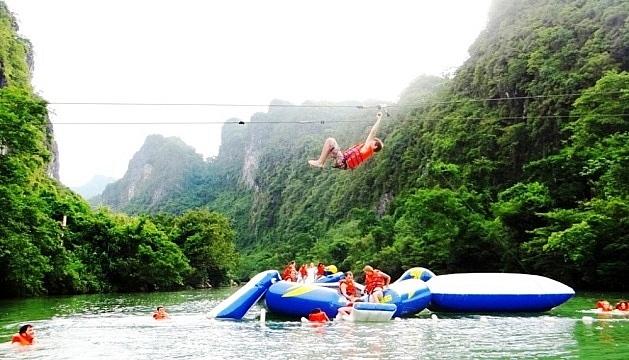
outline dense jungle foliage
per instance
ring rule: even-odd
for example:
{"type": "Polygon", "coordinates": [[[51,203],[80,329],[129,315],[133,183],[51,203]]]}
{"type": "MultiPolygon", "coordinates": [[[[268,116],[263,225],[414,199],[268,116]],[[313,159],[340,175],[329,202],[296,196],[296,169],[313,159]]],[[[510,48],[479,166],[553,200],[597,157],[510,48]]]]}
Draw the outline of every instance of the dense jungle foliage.
{"type": "MultiPolygon", "coordinates": [[[[385,142],[384,150],[353,171],[309,168],[306,161],[317,157],[325,138],[333,135],[344,148],[364,139],[373,123],[379,101],[332,103],[310,102],[297,106],[278,100],[243,124],[232,118],[224,125],[219,156],[201,164],[192,150],[169,139],[152,138],[138,156],[155,169],[167,169],[175,158],[186,164],[174,172],[155,170],[149,184],[131,198],[120,197],[133,182],[111,184],[102,197],[117,199],[110,209],[92,210],[84,200],[46,175],[45,167],[49,157],[45,139],[48,120],[44,101],[31,94],[26,84],[5,74],[8,83],[0,92],[0,206],[7,220],[0,224],[0,283],[4,296],[130,290],[157,286],[164,289],[209,282],[224,283],[233,276],[245,279],[264,269],[281,268],[289,261],[335,264],[339,269],[359,271],[368,263],[396,277],[411,266],[423,266],[438,274],[459,272],[504,271],[546,275],[579,289],[626,290],[627,285],[616,277],[629,268],[629,2],[612,0],[494,0],[486,28],[470,47],[470,57],[451,78],[423,76],[412,82],[395,105],[391,103],[378,135],[385,142]],[[165,142],[178,151],[160,151],[165,142]],[[68,220],[65,227],[60,225],[64,214],[68,220]],[[164,194],[171,187],[176,193],[164,194]]],[[[2,64],[15,61],[15,52],[0,51],[2,64]]]]}
{"type": "Polygon", "coordinates": [[[291,260],[331,263],[344,270],[358,271],[368,262],[395,276],[412,266],[425,266],[438,274],[473,271],[505,271],[543,274],[579,288],[626,289],[626,284],[617,281],[617,274],[628,270],[629,118],[626,99],[629,93],[629,3],[617,1],[494,1],[486,28],[470,48],[470,57],[450,80],[421,76],[404,91],[379,133],[385,144],[382,152],[354,171],[309,169],[305,161],[316,157],[326,136],[335,136],[345,147],[365,138],[376,110],[372,107],[361,110],[345,104],[305,104],[297,109],[274,102],[267,113],[255,115],[243,130],[225,125],[221,152],[213,164],[221,180],[212,179],[216,199],[208,199],[210,207],[232,218],[238,233],[236,246],[244,252],[243,274],[248,275],[267,268],[276,268],[291,260]]]}
{"type": "Polygon", "coordinates": [[[0,297],[9,297],[48,294],[69,294],[110,291],[130,291],[180,288],[184,286],[203,286],[227,283],[231,276],[227,273],[236,265],[237,255],[234,245],[234,232],[225,216],[202,209],[190,210],[177,216],[134,217],[112,213],[105,208],[93,211],[87,202],[54,179],[54,171],[50,171],[53,155],[54,141],[45,101],[33,93],[30,82],[30,63],[32,56],[30,43],[16,34],[17,22],[4,3],[0,2],[0,155],[0,209],[4,217],[0,224],[0,297]]]}

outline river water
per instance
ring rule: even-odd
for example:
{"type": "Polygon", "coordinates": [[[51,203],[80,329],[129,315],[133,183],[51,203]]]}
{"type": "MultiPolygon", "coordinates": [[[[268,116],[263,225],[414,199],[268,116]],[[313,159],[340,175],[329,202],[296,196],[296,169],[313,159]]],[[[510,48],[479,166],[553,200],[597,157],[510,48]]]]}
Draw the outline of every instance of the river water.
{"type": "Polygon", "coordinates": [[[268,314],[264,323],[260,322],[259,315],[262,308],[256,304],[241,321],[208,319],[206,313],[237,289],[212,289],[163,293],[89,295],[0,301],[0,359],[289,359],[509,359],[629,359],[629,316],[615,315],[600,316],[591,311],[596,301],[602,298],[615,302],[628,294],[580,294],[554,310],[542,314],[466,315],[436,314],[436,320],[427,310],[412,318],[398,319],[385,323],[357,323],[335,322],[320,326],[274,318],[268,314]],[[38,344],[28,347],[13,347],[9,345],[10,338],[24,322],[34,325],[38,344]],[[161,321],[152,320],[151,315],[157,305],[164,305],[172,319],[161,321]]]}

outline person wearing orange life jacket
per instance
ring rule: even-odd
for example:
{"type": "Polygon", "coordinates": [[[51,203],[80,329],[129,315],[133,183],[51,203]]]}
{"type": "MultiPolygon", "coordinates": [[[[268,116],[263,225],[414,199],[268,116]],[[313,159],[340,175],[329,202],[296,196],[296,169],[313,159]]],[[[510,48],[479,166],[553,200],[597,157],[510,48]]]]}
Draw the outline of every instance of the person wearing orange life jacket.
{"type": "Polygon", "coordinates": [[[313,167],[323,168],[329,156],[332,160],[332,166],[342,170],[353,169],[369,158],[375,153],[380,151],[383,147],[382,141],[375,137],[377,131],[382,117],[382,112],[377,112],[376,121],[372,127],[364,143],[357,144],[343,152],[341,150],[336,140],[331,137],[325,140],[320,157],[316,160],[308,160],[309,165],[313,167]]]}
{"type": "Polygon", "coordinates": [[[31,345],[35,343],[35,332],[33,326],[29,324],[27,324],[20,327],[18,334],[14,335],[12,339],[11,344],[20,345],[31,345]]]}
{"type": "Polygon", "coordinates": [[[620,311],[629,311],[629,302],[625,300],[620,300],[622,301],[617,302],[615,308],[620,311]]]}
{"type": "Polygon", "coordinates": [[[319,308],[315,308],[309,315],[308,320],[311,322],[326,322],[330,321],[330,320],[325,312],[324,312],[319,308]]]}
{"type": "Polygon", "coordinates": [[[601,312],[602,311],[606,311],[605,312],[609,311],[613,311],[613,308],[609,302],[604,300],[602,301],[598,300],[596,304],[598,310],[599,308],[601,312]]]}
{"type": "Polygon", "coordinates": [[[153,318],[157,320],[160,320],[169,319],[169,317],[168,313],[165,312],[165,310],[164,306],[159,306],[156,308],[157,312],[153,314],[153,318]]]}
{"type": "Polygon", "coordinates": [[[345,315],[350,315],[353,309],[354,302],[361,301],[357,296],[357,291],[355,282],[351,271],[347,271],[345,278],[339,281],[339,291],[348,301],[347,305],[338,309],[338,313],[337,317],[345,315]]]}
{"type": "Polygon", "coordinates": [[[295,268],[295,262],[294,260],[290,262],[289,263],[285,268],[282,275],[282,279],[287,279],[285,278],[291,277],[291,273],[293,270],[297,270],[295,268]]]}
{"type": "Polygon", "coordinates": [[[316,269],[315,278],[315,280],[317,280],[322,277],[325,276],[325,264],[321,263],[319,263],[316,269]]]}
{"type": "Polygon", "coordinates": [[[363,272],[365,275],[365,291],[369,296],[369,302],[378,303],[382,301],[384,288],[386,288],[390,283],[391,279],[389,275],[368,265],[364,267],[363,272]]]}
{"type": "Polygon", "coordinates": [[[289,273],[283,280],[291,282],[297,282],[297,271],[293,269],[293,270],[290,271],[290,275],[289,273]]]}
{"type": "Polygon", "coordinates": [[[308,275],[307,266],[304,262],[299,269],[299,282],[306,283],[307,281],[308,275]]]}

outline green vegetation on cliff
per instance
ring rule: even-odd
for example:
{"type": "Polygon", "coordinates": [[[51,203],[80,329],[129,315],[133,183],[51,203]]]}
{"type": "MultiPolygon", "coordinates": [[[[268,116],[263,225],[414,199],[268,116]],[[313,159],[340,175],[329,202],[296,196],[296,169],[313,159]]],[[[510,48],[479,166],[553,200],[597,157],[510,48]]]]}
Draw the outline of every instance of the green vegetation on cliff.
{"type": "Polygon", "coordinates": [[[204,286],[209,281],[219,284],[228,280],[236,258],[233,242],[233,231],[224,217],[206,210],[200,210],[184,214],[181,218],[137,217],[111,213],[104,208],[94,212],[86,201],[52,178],[51,166],[54,162],[54,141],[45,101],[32,94],[29,69],[30,45],[16,34],[16,21],[8,11],[4,3],[0,2],[0,209],[3,219],[0,223],[0,285],[2,297],[27,296],[46,294],[68,294],[109,291],[137,291],[141,289],[167,289],[180,288],[185,285],[204,286]],[[186,237],[178,230],[182,221],[193,215],[204,221],[185,228],[186,237]]]}
{"type": "Polygon", "coordinates": [[[546,275],[580,288],[624,289],[624,284],[613,282],[615,272],[628,270],[626,244],[628,175],[626,171],[628,119],[624,99],[628,74],[629,3],[613,1],[578,1],[562,2],[507,0],[493,2],[487,27],[470,47],[470,57],[450,79],[423,76],[415,80],[392,106],[379,135],[385,142],[384,151],[353,172],[309,170],[305,160],[316,157],[325,138],[332,135],[345,147],[364,138],[373,120],[377,100],[363,103],[307,103],[297,106],[274,100],[267,113],[256,114],[244,126],[224,125],[220,155],[207,165],[206,180],[189,188],[183,199],[204,194],[204,205],[229,217],[237,231],[236,244],[243,255],[242,278],[268,268],[277,268],[289,261],[335,263],[339,268],[357,270],[369,262],[396,276],[410,266],[424,266],[438,273],[470,271],[515,271],[546,275]]]}

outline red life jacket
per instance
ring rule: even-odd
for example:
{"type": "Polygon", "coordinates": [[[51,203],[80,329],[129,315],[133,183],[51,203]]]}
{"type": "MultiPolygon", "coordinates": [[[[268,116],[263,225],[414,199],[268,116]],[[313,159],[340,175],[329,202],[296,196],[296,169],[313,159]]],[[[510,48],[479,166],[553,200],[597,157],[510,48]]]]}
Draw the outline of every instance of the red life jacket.
{"type": "Polygon", "coordinates": [[[286,267],[283,272],[283,278],[286,279],[286,277],[290,277],[292,268],[291,267],[290,265],[286,267]]]}
{"type": "Polygon", "coordinates": [[[321,265],[317,267],[317,275],[324,276],[325,272],[325,266],[323,265],[321,265]]]}
{"type": "Polygon", "coordinates": [[[309,314],[309,321],[314,322],[326,322],[327,320],[325,312],[322,311],[320,312],[312,314],[309,314]]]}
{"type": "Polygon", "coordinates": [[[153,316],[154,319],[159,320],[166,319],[167,317],[167,315],[166,314],[154,313],[153,316]]]}
{"type": "Polygon", "coordinates": [[[339,292],[342,284],[346,284],[347,285],[346,290],[346,294],[350,296],[356,296],[356,289],[353,281],[351,281],[347,279],[343,279],[339,281],[339,292]]]}
{"type": "Polygon", "coordinates": [[[354,169],[364,161],[373,155],[373,148],[369,147],[363,154],[361,150],[365,143],[360,143],[348,149],[343,153],[344,159],[348,169],[354,169]]]}
{"type": "Polygon", "coordinates": [[[17,334],[15,335],[14,335],[12,339],[12,343],[18,343],[21,345],[32,345],[33,343],[33,338],[27,335],[17,334]]]}
{"type": "Polygon", "coordinates": [[[366,278],[366,292],[370,294],[372,293],[374,289],[379,287],[383,288],[385,283],[384,279],[381,275],[379,270],[374,269],[373,273],[371,275],[367,275],[366,278]]]}

